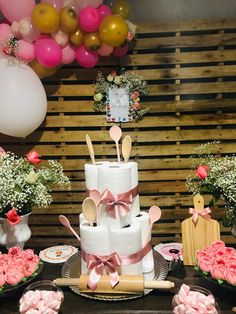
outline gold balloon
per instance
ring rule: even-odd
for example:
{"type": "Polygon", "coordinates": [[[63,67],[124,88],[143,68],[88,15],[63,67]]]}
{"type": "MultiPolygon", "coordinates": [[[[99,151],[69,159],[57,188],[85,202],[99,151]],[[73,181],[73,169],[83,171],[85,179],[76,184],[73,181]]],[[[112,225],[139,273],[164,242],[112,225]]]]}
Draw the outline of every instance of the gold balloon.
{"type": "Polygon", "coordinates": [[[79,28],[73,33],[71,33],[69,39],[70,37],[70,41],[74,46],[78,47],[82,44],[82,40],[84,35],[83,31],[79,28]]]}
{"type": "Polygon", "coordinates": [[[40,3],[35,6],[32,13],[32,22],[35,27],[43,33],[52,33],[56,31],[58,29],[59,25],[59,15],[57,11],[52,5],[45,3],[40,3]]]}
{"type": "Polygon", "coordinates": [[[96,51],[97,50],[101,47],[101,41],[97,32],[91,32],[93,33],[88,33],[84,35],[83,39],[83,43],[86,48],[90,50],[96,51]]]}
{"type": "Polygon", "coordinates": [[[102,21],[99,28],[99,37],[101,38],[102,42],[110,46],[114,47],[118,47],[126,40],[128,32],[128,26],[124,19],[119,15],[111,15],[106,17],[102,20],[102,21]]]}
{"type": "Polygon", "coordinates": [[[114,4],[112,6],[112,13],[114,14],[118,14],[124,18],[125,20],[129,17],[131,9],[131,7],[129,3],[125,0],[116,0],[114,4]]]}
{"type": "Polygon", "coordinates": [[[46,68],[39,63],[39,62],[35,60],[33,61],[32,62],[28,64],[36,73],[40,78],[48,77],[54,75],[59,68],[59,67],[50,68],[46,68]]]}
{"type": "Polygon", "coordinates": [[[78,25],[78,21],[76,13],[71,7],[64,7],[60,12],[60,28],[65,32],[75,32],[77,29],[78,25]]]}

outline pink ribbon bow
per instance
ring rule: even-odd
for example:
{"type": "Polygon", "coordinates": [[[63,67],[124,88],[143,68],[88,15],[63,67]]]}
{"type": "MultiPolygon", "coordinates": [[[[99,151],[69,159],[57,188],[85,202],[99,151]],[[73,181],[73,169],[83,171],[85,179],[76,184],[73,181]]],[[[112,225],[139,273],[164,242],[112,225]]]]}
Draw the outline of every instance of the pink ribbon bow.
{"type": "Polygon", "coordinates": [[[101,203],[106,205],[106,210],[109,215],[115,219],[116,217],[115,209],[117,205],[118,207],[119,213],[121,217],[123,217],[128,213],[129,209],[129,205],[132,204],[133,197],[132,194],[132,190],[129,191],[125,193],[116,195],[112,194],[107,188],[103,193],[101,199],[101,203]]]}
{"type": "Polygon", "coordinates": [[[87,266],[90,271],[88,282],[88,286],[93,290],[95,290],[99,281],[104,270],[108,273],[109,273],[111,286],[113,288],[119,281],[119,276],[117,270],[117,268],[121,263],[120,259],[117,253],[113,253],[109,255],[105,256],[98,256],[90,254],[83,253],[85,256],[86,254],[85,259],[87,263],[87,266]]]}
{"type": "Polygon", "coordinates": [[[208,207],[206,208],[202,209],[204,210],[200,210],[193,208],[189,208],[189,214],[192,214],[192,219],[194,223],[196,223],[198,219],[199,216],[203,217],[203,218],[208,220],[212,217],[209,214],[211,213],[211,209],[208,207]]]}

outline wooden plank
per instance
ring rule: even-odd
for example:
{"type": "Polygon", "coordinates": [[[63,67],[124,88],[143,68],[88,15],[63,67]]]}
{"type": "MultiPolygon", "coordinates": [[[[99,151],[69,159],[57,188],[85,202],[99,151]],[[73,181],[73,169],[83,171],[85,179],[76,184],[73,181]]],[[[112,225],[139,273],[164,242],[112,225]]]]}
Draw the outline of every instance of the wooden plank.
{"type": "Polygon", "coordinates": [[[155,22],[150,23],[144,22],[146,23],[138,23],[137,33],[142,34],[156,33],[171,32],[195,31],[208,30],[236,29],[236,23],[235,19],[229,20],[228,18],[227,20],[223,19],[219,19],[197,20],[197,19],[193,21],[182,21],[163,23],[153,23],[155,22]]]}
{"type": "MultiPolygon", "coordinates": [[[[220,140],[235,139],[235,129],[221,129],[216,132],[214,126],[213,129],[184,130],[166,130],[150,131],[146,131],[128,132],[123,132],[123,137],[128,134],[131,135],[133,142],[144,143],[150,143],[154,140],[157,142],[189,141],[206,140],[213,140],[211,139],[220,140]]],[[[38,136],[40,132],[34,132],[33,135],[19,141],[18,143],[31,143],[34,141],[39,143],[50,142],[71,142],[84,142],[85,136],[87,134],[89,134],[93,142],[94,143],[104,141],[110,141],[110,138],[108,132],[100,131],[102,132],[92,131],[64,131],[60,132],[48,131],[44,131],[41,137],[38,136]]],[[[10,138],[2,136],[0,139],[0,143],[15,142],[15,139],[10,138]]]]}
{"type": "MultiPolygon", "coordinates": [[[[169,101],[162,101],[158,100],[152,101],[145,101],[141,100],[142,106],[145,108],[150,107],[150,112],[154,113],[165,112],[178,112],[201,111],[206,110],[208,111],[214,109],[214,110],[235,109],[235,99],[229,99],[207,100],[201,99],[203,100],[191,100],[169,101]]],[[[54,101],[48,101],[48,113],[58,113],[62,112],[69,113],[87,113],[94,112],[93,105],[93,101],[80,101],[77,100],[73,101],[64,101],[60,102],[54,101]]]]}
{"type": "Polygon", "coordinates": [[[230,61],[235,61],[235,50],[226,50],[222,51],[216,50],[218,51],[208,51],[186,52],[160,53],[152,54],[136,54],[128,55],[124,57],[120,58],[120,66],[137,66],[153,64],[158,65],[184,64],[199,63],[204,63],[230,61]]]}
{"type": "Polygon", "coordinates": [[[181,36],[155,37],[150,40],[150,38],[140,38],[134,42],[134,50],[145,49],[153,49],[166,47],[170,48],[199,47],[225,46],[230,45],[235,45],[236,41],[236,33],[225,33],[224,35],[220,34],[194,35],[196,36],[181,36]]]}
{"type": "MultiPolygon", "coordinates": [[[[155,157],[162,156],[189,155],[193,154],[192,153],[197,144],[189,144],[173,145],[160,145],[138,146],[134,146],[132,152],[132,156],[157,156],[155,157]]],[[[45,146],[37,145],[33,148],[37,151],[42,155],[46,157],[53,156],[83,156],[88,154],[86,145],[65,145],[46,145],[45,146]]],[[[108,156],[112,156],[116,155],[115,145],[105,145],[107,146],[98,145],[94,145],[94,149],[97,155],[108,156]]],[[[224,144],[218,145],[219,149],[218,150],[219,153],[235,153],[236,143],[224,144]]],[[[28,146],[20,145],[18,150],[20,151],[22,156],[23,155],[30,150],[28,146]]],[[[7,145],[3,147],[7,150],[11,150],[14,151],[15,146],[9,146],[7,145]]]]}
{"type": "MultiPolygon", "coordinates": [[[[232,76],[236,75],[236,65],[226,65],[222,66],[210,66],[195,68],[197,67],[176,68],[154,69],[141,69],[135,70],[135,73],[143,76],[145,80],[151,80],[174,79],[178,79],[201,78],[221,77],[226,76],[232,76]]],[[[137,63],[139,60],[139,63],[137,66],[142,66],[146,65],[148,66],[152,65],[156,65],[156,54],[149,55],[137,54],[139,55],[128,56],[131,61],[134,57],[137,63]]],[[[65,80],[66,81],[70,81],[77,80],[75,72],[70,70],[65,80]]],[[[85,77],[88,81],[89,76],[84,73],[83,77],[80,73],[79,80],[85,80],[85,77]]],[[[62,69],[61,72],[67,72],[69,69],[62,69]]],[[[127,70],[127,72],[134,72],[133,70],[127,70]]],[[[96,79],[95,75],[92,80],[96,79]]],[[[92,102],[86,101],[90,104],[92,102]]]]}
{"type": "MultiPolygon", "coordinates": [[[[231,93],[236,92],[236,82],[212,82],[210,83],[193,83],[171,84],[162,84],[158,85],[154,84],[149,86],[149,95],[152,96],[159,95],[157,96],[164,95],[174,95],[178,94],[182,95],[187,94],[199,94],[222,93],[231,93]]],[[[85,96],[83,95],[92,96],[94,92],[92,85],[72,85],[62,85],[58,86],[54,85],[46,86],[46,91],[48,95],[59,96],[85,96]]]]}

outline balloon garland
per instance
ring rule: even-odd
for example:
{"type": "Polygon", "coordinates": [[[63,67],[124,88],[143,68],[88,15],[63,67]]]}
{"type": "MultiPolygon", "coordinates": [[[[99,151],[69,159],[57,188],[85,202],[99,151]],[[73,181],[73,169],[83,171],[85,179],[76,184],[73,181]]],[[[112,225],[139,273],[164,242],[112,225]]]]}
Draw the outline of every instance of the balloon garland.
{"type": "Polygon", "coordinates": [[[69,64],[75,61],[82,67],[89,68],[96,66],[99,61],[100,56],[105,57],[112,55],[119,57],[126,55],[128,51],[128,44],[133,38],[135,34],[135,25],[128,20],[131,10],[131,8],[127,0],[115,0],[111,8],[110,6],[103,4],[103,0],[42,0],[37,5],[35,0],[12,0],[10,1],[0,0],[0,10],[7,21],[0,22],[0,58],[10,55],[28,64],[41,78],[49,76],[55,73],[60,66],[64,64],[69,64]]]}

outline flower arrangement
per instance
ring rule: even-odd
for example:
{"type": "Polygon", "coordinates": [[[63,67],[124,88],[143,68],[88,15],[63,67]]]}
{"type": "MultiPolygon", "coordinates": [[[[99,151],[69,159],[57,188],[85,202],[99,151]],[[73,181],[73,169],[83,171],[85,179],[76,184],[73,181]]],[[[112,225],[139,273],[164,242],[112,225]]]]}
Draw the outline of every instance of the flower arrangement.
{"type": "Polygon", "coordinates": [[[220,241],[216,241],[209,246],[207,246],[202,249],[197,251],[196,254],[197,264],[196,269],[201,271],[203,275],[209,277],[214,278],[217,283],[221,284],[226,283],[231,285],[236,286],[236,251],[234,248],[225,246],[224,242],[220,241]]]}
{"type": "Polygon", "coordinates": [[[105,78],[101,72],[98,72],[97,78],[95,83],[94,96],[94,110],[99,111],[109,110],[108,95],[109,89],[114,87],[119,88],[127,88],[129,95],[129,115],[132,119],[136,121],[142,119],[145,114],[149,111],[149,108],[142,109],[140,101],[140,97],[148,94],[148,90],[147,83],[142,76],[132,72],[126,72],[123,68],[119,74],[115,71],[112,72],[105,78]]]}
{"type": "Polygon", "coordinates": [[[210,207],[218,203],[219,200],[223,200],[225,207],[225,214],[222,220],[223,224],[227,227],[231,227],[235,225],[236,221],[236,156],[226,156],[222,157],[212,153],[217,147],[218,142],[212,142],[210,143],[203,144],[195,148],[194,155],[190,157],[192,161],[192,168],[196,171],[194,176],[191,175],[187,177],[186,182],[187,189],[194,194],[202,194],[207,193],[212,195],[212,198],[209,204],[210,207]]]}
{"type": "Polygon", "coordinates": [[[20,216],[30,213],[33,206],[46,207],[53,201],[53,199],[50,193],[53,187],[66,188],[70,189],[69,179],[64,175],[62,166],[59,162],[51,160],[44,162],[40,159],[41,156],[36,151],[32,151],[24,157],[19,157],[11,152],[1,152],[0,157],[0,218],[6,218],[11,225],[17,224],[20,220],[20,216]],[[43,164],[40,168],[38,164],[43,164]]]}
{"type": "Polygon", "coordinates": [[[9,249],[8,253],[4,254],[0,252],[0,294],[6,289],[10,287],[15,286],[27,281],[31,277],[37,276],[37,271],[40,265],[40,258],[30,249],[22,250],[18,247],[13,247],[9,249]]]}

